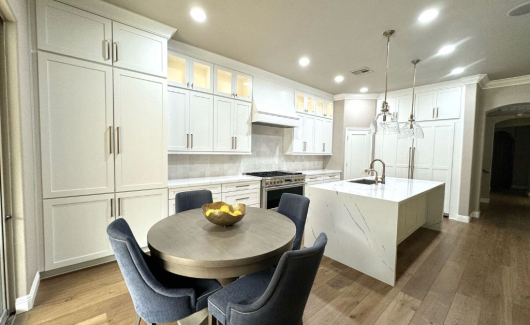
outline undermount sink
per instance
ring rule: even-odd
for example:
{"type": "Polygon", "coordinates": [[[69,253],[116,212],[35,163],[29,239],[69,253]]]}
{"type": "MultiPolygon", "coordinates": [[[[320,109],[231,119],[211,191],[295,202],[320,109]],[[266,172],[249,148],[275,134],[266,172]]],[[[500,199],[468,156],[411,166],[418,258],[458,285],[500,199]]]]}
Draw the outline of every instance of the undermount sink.
{"type": "Polygon", "coordinates": [[[354,183],[368,185],[373,185],[375,184],[375,180],[373,179],[359,179],[355,180],[352,180],[348,182],[354,183]]]}

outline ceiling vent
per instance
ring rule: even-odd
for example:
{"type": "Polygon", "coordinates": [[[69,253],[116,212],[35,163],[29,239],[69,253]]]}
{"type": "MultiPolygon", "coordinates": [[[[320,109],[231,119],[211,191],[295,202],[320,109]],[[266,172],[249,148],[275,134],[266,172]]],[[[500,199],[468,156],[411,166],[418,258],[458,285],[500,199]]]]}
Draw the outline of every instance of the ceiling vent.
{"type": "Polygon", "coordinates": [[[359,76],[357,75],[362,75],[370,73],[373,73],[374,71],[367,67],[362,67],[364,68],[360,68],[349,72],[352,73],[354,75],[359,76]]]}

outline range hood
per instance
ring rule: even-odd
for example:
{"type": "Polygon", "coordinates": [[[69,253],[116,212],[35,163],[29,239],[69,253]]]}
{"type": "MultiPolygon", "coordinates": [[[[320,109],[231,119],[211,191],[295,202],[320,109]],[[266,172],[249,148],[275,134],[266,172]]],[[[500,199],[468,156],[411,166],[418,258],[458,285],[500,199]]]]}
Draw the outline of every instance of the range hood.
{"type": "Polygon", "coordinates": [[[254,78],[253,83],[252,123],[255,124],[286,128],[291,128],[300,126],[300,121],[295,112],[294,102],[294,89],[286,87],[270,82],[258,78],[254,78]]]}

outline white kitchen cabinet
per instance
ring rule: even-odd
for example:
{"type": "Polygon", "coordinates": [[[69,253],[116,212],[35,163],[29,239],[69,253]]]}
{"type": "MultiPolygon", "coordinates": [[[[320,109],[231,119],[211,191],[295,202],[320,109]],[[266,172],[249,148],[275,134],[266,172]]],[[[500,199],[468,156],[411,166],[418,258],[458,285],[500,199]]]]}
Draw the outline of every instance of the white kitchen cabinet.
{"type": "Polygon", "coordinates": [[[324,116],[325,117],[329,119],[332,119],[333,117],[334,106],[332,101],[324,101],[325,105],[325,109],[324,116]]]}
{"type": "Polygon", "coordinates": [[[260,189],[250,189],[252,190],[247,190],[232,192],[225,193],[224,191],[222,194],[222,201],[229,204],[242,204],[251,205],[260,203],[260,189]]]}
{"type": "Polygon", "coordinates": [[[320,116],[318,117],[323,117],[326,112],[325,109],[324,100],[320,98],[317,98],[316,101],[316,108],[315,115],[320,116]]]}
{"type": "Polygon", "coordinates": [[[44,250],[44,262],[46,271],[95,259],[108,256],[113,254],[106,231],[108,224],[115,219],[114,194],[106,194],[43,200],[44,250]]]}
{"type": "Polygon", "coordinates": [[[307,112],[306,111],[306,95],[303,93],[299,92],[295,92],[295,108],[296,112],[301,113],[307,112]]]}
{"type": "Polygon", "coordinates": [[[332,150],[332,131],[333,133],[332,126],[332,120],[327,119],[318,117],[314,117],[314,139],[313,152],[316,154],[331,154],[332,150]]]}
{"type": "Polygon", "coordinates": [[[461,98],[462,88],[460,87],[454,88],[441,90],[437,92],[436,108],[436,112],[435,119],[451,119],[460,117],[461,103],[461,98]]]}
{"type": "Polygon", "coordinates": [[[43,197],[47,198],[94,194],[109,193],[114,191],[114,157],[113,134],[113,92],[112,67],[44,52],[38,52],[39,72],[39,90],[43,197]]]}
{"type": "Polygon", "coordinates": [[[168,59],[168,85],[209,93],[213,93],[213,64],[205,61],[186,56],[182,54],[170,51],[169,50],[168,59]]]}
{"type": "Polygon", "coordinates": [[[412,107],[412,95],[406,95],[408,96],[403,96],[396,98],[396,102],[397,116],[398,122],[405,122],[409,120],[412,107]]]}
{"type": "Polygon", "coordinates": [[[304,115],[303,130],[303,139],[305,143],[304,149],[304,153],[313,153],[314,151],[314,137],[315,119],[317,119],[313,116],[307,115],[305,117],[304,115]]]}
{"type": "Polygon", "coordinates": [[[219,66],[214,66],[214,95],[229,97],[245,101],[252,101],[252,76],[238,72],[234,70],[219,66]]]}
{"type": "Polygon", "coordinates": [[[116,191],[143,190],[167,187],[167,109],[166,105],[167,91],[167,81],[164,79],[114,68],[114,96],[115,154],[116,191]]]}
{"type": "Polygon", "coordinates": [[[192,91],[190,94],[190,103],[188,112],[189,120],[189,151],[205,152],[209,152],[213,151],[214,117],[214,107],[213,96],[209,94],[200,93],[192,91]]]}
{"type": "Polygon", "coordinates": [[[39,49],[110,65],[112,64],[111,50],[112,36],[112,21],[106,18],[51,0],[36,1],[37,45],[39,49]]]}
{"type": "Polygon", "coordinates": [[[116,193],[116,217],[125,219],[129,225],[140,247],[147,247],[147,233],[152,226],[159,221],[168,216],[168,196],[168,191],[164,189],[116,193]]]}
{"type": "Polygon", "coordinates": [[[218,96],[214,96],[214,151],[225,152],[234,152],[251,153],[251,104],[249,103],[218,96]]]}
{"type": "Polygon", "coordinates": [[[434,119],[436,99],[436,92],[428,92],[416,94],[415,103],[415,120],[420,121],[430,120],[434,119]]]}
{"type": "Polygon", "coordinates": [[[332,145],[333,121],[322,117],[317,117],[313,115],[297,113],[297,115],[300,119],[300,126],[298,127],[286,129],[284,131],[284,153],[292,155],[300,154],[323,155],[328,155],[332,153],[332,145]]]}
{"type": "Polygon", "coordinates": [[[324,149],[324,154],[332,154],[332,149],[333,129],[333,121],[328,119],[324,119],[323,124],[323,129],[324,149]]]}
{"type": "Polygon", "coordinates": [[[113,60],[113,65],[116,67],[167,78],[167,39],[117,22],[112,22],[112,28],[113,42],[112,46],[113,60]]]}
{"type": "Polygon", "coordinates": [[[188,90],[172,87],[168,87],[168,150],[171,152],[188,151],[189,143],[189,107],[190,95],[188,90]]]}

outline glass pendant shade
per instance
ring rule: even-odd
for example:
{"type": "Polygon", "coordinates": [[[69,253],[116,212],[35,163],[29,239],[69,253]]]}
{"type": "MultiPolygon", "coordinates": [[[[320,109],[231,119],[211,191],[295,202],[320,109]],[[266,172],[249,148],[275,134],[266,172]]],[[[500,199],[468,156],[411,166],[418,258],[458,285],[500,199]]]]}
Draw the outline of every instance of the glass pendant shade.
{"type": "Polygon", "coordinates": [[[422,139],[424,138],[424,134],[423,130],[419,124],[415,121],[410,121],[406,123],[405,123],[401,129],[399,133],[398,138],[403,139],[411,138],[416,139],[422,139]]]}

